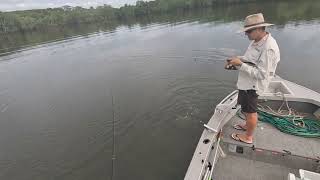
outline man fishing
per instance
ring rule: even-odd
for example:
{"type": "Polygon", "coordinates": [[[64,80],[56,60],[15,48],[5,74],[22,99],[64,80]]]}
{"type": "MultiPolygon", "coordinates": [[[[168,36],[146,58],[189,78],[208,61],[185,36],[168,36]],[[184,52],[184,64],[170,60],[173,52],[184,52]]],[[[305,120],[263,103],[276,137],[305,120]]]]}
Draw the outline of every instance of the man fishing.
{"type": "Polygon", "coordinates": [[[257,111],[258,95],[261,95],[267,88],[272,77],[274,76],[277,65],[280,60],[280,52],[276,40],[272,37],[270,33],[266,32],[265,28],[274,24],[265,23],[263,15],[262,13],[246,16],[244,27],[242,31],[248,36],[248,39],[252,41],[245,53],[244,56],[233,57],[228,59],[225,68],[229,70],[231,69],[235,69],[239,70],[237,85],[239,91],[238,96],[238,102],[241,106],[241,109],[245,116],[246,120],[246,124],[235,124],[234,128],[238,130],[242,130],[246,133],[240,134],[234,133],[231,135],[234,140],[249,144],[253,144],[253,136],[257,123],[258,118],[257,111]]]}

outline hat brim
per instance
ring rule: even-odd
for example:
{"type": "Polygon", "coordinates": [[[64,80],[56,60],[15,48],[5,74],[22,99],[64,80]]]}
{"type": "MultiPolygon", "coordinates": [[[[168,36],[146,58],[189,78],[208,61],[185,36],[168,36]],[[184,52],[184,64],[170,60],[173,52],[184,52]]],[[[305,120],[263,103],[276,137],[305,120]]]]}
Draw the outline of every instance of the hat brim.
{"type": "Polygon", "coordinates": [[[238,33],[241,33],[249,30],[252,29],[260,27],[266,27],[274,25],[275,24],[266,23],[261,24],[257,25],[244,28],[238,31],[238,33]]]}

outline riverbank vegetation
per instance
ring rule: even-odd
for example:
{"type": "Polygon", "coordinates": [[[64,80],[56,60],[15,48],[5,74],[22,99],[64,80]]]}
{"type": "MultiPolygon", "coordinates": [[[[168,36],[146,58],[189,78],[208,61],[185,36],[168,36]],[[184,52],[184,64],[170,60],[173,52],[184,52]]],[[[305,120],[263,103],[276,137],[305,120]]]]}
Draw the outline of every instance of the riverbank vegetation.
{"type": "Polygon", "coordinates": [[[125,5],[119,8],[115,8],[109,5],[105,5],[94,8],[92,7],[88,9],[80,7],[74,7],[66,6],[58,8],[52,8],[36,10],[17,11],[9,12],[0,12],[0,33],[23,32],[37,30],[37,31],[53,29],[87,24],[100,24],[104,26],[108,25],[112,26],[116,24],[128,24],[143,21],[147,19],[152,19],[156,17],[170,13],[177,13],[182,14],[194,10],[198,10],[202,8],[211,8],[220,5],[228,4],[229,5],[243,3],[247,3],[259,1],[264,1],[262,0],[156,0],[154,1],[137,1],[136,5],[125,5]]]}

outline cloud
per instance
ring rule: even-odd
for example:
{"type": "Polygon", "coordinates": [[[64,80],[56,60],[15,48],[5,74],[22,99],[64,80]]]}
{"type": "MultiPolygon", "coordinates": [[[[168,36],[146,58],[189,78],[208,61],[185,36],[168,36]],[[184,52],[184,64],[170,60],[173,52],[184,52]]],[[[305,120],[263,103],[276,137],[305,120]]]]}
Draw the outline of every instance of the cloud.
{"type": "Polygon", "coordinates": [[[134,3],[138,0],[0,0],[0,11],[10,11],[17,10],[36,9],[40,9],[49,8],[60,7],[65,5],[76,6],[81,6],[87,8],[91,7],[91,6],[95,7],[100,5],[107,4],[111,5],[115,7],[119,7],[125,4],[136,4],[134,3]]]}
{"type": "Polygon", "coordinates": [[[17,7],[24,8],[26,5],[24,3],[21,3],[17,4],[17,7]]]}

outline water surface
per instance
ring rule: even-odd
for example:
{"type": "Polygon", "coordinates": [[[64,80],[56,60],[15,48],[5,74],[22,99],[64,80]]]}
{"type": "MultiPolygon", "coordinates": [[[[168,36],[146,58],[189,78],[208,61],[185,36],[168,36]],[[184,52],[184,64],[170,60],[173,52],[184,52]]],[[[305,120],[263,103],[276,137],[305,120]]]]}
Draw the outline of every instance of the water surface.
{"type": "MultiPolygon", "coordinates": [[[[4,55],[0,59],[0,141],[1,145],[0,156],[0,179],[59,179],[78,180],[93,179],[97,180],[110,179],[112,151],[113,147],[111,94],[114,98],[116,155],[115,167],[116,179],[133,179],[174,180],[183,178],[193,154],[194,149],[203,130],[202,125],[209,120],[217,103],[236,88],[237,72],[223,70],[224,59],[229,56],[243,54],[249,43],[245,35],[236,33],[242,26],[242,20],[246,14],[260,10],[266,14],[266,18],[277,25],[267,29],[278,42],[281,52],[281,61],[278,67],[277,74],[284,78],[320,92],[320,82],[318,76],[320,39],[319,34],[320,25],[319,21],[320,13],[314,10],[320,3],[306,3],[287,3],[253,4],[224,7],[173,18],[167,17],[150,24],[116,27],[110,31],[86,32],[82,35],[57,41],[50,37],[47,44],[42,41],[17,41],[10,44],[10,50],[3,50],[4,55]],[[34,43],[43,45],[32,46],[34,43]]],[[[25,34],[20,37],[32,37],[25,34]]]]}

